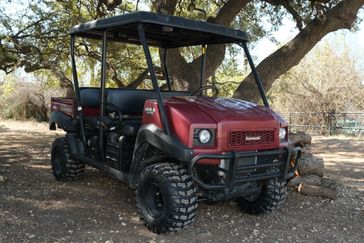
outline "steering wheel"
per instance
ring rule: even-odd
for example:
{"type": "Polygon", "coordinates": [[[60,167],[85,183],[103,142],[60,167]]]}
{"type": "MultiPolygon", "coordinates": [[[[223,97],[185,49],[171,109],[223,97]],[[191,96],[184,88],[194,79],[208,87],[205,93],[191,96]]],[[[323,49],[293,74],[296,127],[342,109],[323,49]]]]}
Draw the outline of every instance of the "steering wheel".
{"type": "Polygon", "coordinates": [[[219,92],[219,91],[215,85],[206,85],[208,86],[204,86],[197,89],[191,92],[191,96],[200,96],[202,95],[202,91],[210,89],[214,91],[214,95],[213,93],[212,97],[215,98],[218,96],[219,92]]]}
{"type": "MultiPolygon", "coordinates": [[[[110,102],[106,102],[105,100],[104,104],[107,108],[108,106],[113,108],[117,114],[120,122],[122,121],[122,112],[120,108],[114,104],[110,102]]],[[[114,119],[114,117],[110,115],[110,117],[114,119]]]]}
{"type": "Polygon", "coordinates": [[[106,102],[106,100],[104,103],[105,107],[109,107],[113,108],[113,109],[117,114],[117,116],[114,115],[114,112],[109,113],[109,115],[108,116],[104,116],[103,122],[104,126],[111,130],[111,128],[117,126],[116,122],[122,122],[122,112],[119,107],[114,104],[110,102],[106,102]]]}

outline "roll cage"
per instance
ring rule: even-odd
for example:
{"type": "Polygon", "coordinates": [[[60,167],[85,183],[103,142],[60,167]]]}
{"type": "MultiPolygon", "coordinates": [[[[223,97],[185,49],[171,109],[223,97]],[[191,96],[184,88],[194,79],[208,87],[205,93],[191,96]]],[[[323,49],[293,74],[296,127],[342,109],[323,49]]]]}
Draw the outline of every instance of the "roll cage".
{"type": "MultiPolygon", "coordinates": [[[[245,53],[250,66],[262,99],[265,106],[270,107],[265,95],[263,86],[255,68],[252,58],[247,47],[248,37],[246,33],[240,30],[227,28],[223,26],[205,22],[189,20],[184,18],[147,12],[136,12],[93,21],[75,26],[70,31],[71,37],[70,50],[72,66],[72,70],[80,129],[81,137],[85,149],[87,148],[83,115],[77,71],[75,59],[75,37],[82,37],[102,40],[101,76],[100,89],[100,121],[103,120],[105,105],[106,61],[107,55],[107,44],[109,40],[142,45],[145,55],[150,76],[157,101],[164,133],[170,137],[171,131],[167,118],[160,89],[157,80],[149,48],[150,45],[164,49],[164,60],[162,64],[166,78],[168,89],[171,90],[171,81],[169,77],[166,62],[167,53],[169,48],[174,48],[200,45],[202,48],[202,57],[200,83],[200,89],[205,78],[206,46],[213,44],[224,44],[235,43],[242,47],[245,53]]],[[[104,134],[103,127],[99,125],[99,131],[100,153],[104,156],[104,151],[102,142],[104,134]]]]}

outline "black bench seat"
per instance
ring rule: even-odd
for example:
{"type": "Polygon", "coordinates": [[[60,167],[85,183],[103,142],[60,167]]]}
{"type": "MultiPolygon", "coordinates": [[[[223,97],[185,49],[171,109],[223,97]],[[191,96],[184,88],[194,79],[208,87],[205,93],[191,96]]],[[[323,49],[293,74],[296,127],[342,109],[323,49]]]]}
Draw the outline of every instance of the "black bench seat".
{"type": "MultiPolygon", "coordinates": [[[[107,88],[105,91],[105,101],[111,103],[115,105],[119,108],[122,113],[123,117],[123,122],[126,126],[121,129],[125,135],[135,135],[139,129],[143,112],[144,106],[145,101],[149,99],[156,99],[156,96],[154,90],[144,90],[121,88],[107,88]]],[[[99,109],[101,100],[99,88],[90,88],[86,87],[84,88],[80,88],[80,92],[81,104],[84,109],[99,109]]],[[[188,96],[191,92],[181,91],[161,91],[162,98],[165,99],[170,98],[176,96],[188,96]]],[[[111,106],[107,106],[106,109],[107,112],[112,112],[114,111],[111,106]]],[[[89,117],[86,121],[90,119],[92,120],[96,119],[97,121],[97,116],[93,117],[89,117]]]]}

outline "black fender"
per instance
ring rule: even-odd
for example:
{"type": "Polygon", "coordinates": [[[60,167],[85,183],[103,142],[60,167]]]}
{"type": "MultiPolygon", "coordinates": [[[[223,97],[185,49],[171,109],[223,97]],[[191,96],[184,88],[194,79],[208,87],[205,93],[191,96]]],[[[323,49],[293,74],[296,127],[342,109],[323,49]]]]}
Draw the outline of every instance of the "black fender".
{"type": "Polygon", "coordinates": [[[69,151],[71,156],[73,156],[77,158],[80,155],[85,155],[85,149],[79,134],[71,133],[68,132],[66,135],[67,142],[69,151]]]}
{"type": "Polygon", "coordinates": [[[184,145],[176,138],[172,136],[166,134],[160,128],[153,124],[147,124],[140,128],[136,139],[132,163],[129,174],[129,186],[133,188],[137,185],[138,176],[144,167],[152,162],[155,162],[155,158],[159,159],[162,157],[158,156],[150,158],[145,158],[143,146],[146,144],[150,145],[159,150],[163,152],[165,158],[171,158],[175,160],[184,163],[190,163],[193,157],[193,149],[188,148],[184,145]],[[148,161],[148,164],[143,162],[148,161]]]}
{"type": "Polygon", "coordinates": [[[66,131],[75,131],[76,129],[75,124],[72,118],[68,116],[62,112],[58,111],[53,111],[50,116],[49,123],[49,129],[52,130],[56,130],[56,127],[60,128],[66,131]]]}

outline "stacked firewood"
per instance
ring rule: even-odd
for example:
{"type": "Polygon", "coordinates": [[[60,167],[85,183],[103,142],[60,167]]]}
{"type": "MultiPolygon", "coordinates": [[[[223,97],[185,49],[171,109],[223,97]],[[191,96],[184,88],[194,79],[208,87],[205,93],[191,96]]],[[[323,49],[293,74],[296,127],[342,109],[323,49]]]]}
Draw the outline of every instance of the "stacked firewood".
{"type": "Polygon", "coordinates": [[[324,178],[324,161],[322,158],[315,156],[311,153],[311,148],[312,138],[310,135],[303,132],[299,132],[295,133],[291,133],[289,134],[291,146],[296,147],[298,146],[302,148],[302,156],[299,162],[298,169],[295,177],[288,182],[288,186],[301,193],[306,195],[324,197],[322,198],[336,199],[336,190],[334,185],[329,180],[324,178]]]}

